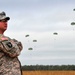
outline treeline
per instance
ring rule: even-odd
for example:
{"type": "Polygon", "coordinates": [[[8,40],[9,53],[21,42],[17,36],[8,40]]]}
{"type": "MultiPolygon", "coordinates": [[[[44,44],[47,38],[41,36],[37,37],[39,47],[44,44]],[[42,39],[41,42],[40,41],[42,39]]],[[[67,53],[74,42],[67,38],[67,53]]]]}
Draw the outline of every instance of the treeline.
{"type": "Polygon", "coordinates": [[[42,70],[75,70],[75,65],[24,65],[23,67],[22,65],[22,70],[26,71],[30,70],[29,71],[42,70]]]}

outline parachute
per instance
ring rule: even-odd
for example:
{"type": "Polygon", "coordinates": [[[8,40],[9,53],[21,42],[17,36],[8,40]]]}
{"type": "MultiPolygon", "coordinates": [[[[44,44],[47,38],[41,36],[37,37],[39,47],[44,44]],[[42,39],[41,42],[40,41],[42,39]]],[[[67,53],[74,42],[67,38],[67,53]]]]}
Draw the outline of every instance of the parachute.
{"type": "Polygon", "coordinates": [[[54,40],[57,40],[57,37],[58,33],[56,32],[53,33],[54,37],[54,40]]]}
{"type": "Polygon", "coordinates": [[[75,8],[72,10],[75,11],[75,8]]]}
{"type": "Polygon", "coordinates": [[[37,40],[33,40],[33,42],[37,42],[37,40]]]}
{"type": "Polygon", "coordinates": [[[58,33],[56,32],[52,33],[55,35],[58,35],[58,33]]]}
{"type": "Polygon", "coordinates": [[[25,37],[29,37],[28,33],[26,36],[25,34],[25,37]]]}
{"type": "Polygon", "coordinates": [[[72,22],[71,25],[75,25],[75,22],[72,22]]]}
{"type": "Polygon", "coordinates": [[[28,50],[32,50],[34,49],[30,47],[29,49],[28,47],[28,50]]]}

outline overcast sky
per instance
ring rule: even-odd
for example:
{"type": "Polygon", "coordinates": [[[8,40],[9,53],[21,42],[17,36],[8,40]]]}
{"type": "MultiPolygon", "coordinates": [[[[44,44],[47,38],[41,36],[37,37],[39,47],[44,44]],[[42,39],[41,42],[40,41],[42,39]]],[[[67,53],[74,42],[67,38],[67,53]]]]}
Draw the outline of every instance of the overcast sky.
{"type": "Polygon", "coordinates": [[[11,19],[10,20],[8,23],[8,28],[6,32],[5,31],[5,35],[11,37],[11,38],[15,38],[20,41],[22,42],[23,46],[23,51],[22,51],[20,56],[19,57],[20,60],[22,65],[37,65],[35,64],[44,65],[62,65],[75,64],[75,27],[71,25],[72,24],[70,23],[75,21],[75,11],[72,10],[75,8],[75,0],[11,0],[0,0],[0,11],[5,11],[8,17],[9,15],[11,19]],[[58,34],[59,35],[55,35],[52,33],[57,32],[58,34]],[[29,47],[33,48],[33,50],[28,50],[29,47]],[[28,33],[29,37],[25,37],[28,33]],[[33,40],[37,40],[37,42],[33,42],[33,40]]]}

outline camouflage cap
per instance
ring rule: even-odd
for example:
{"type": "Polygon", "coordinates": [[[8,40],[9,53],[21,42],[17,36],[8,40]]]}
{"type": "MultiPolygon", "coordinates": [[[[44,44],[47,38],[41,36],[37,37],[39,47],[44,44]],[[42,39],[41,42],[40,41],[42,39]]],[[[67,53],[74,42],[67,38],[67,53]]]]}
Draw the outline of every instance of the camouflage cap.
{"type": "Polygon", "coordinates": [[[7,19],[5,20],[10,20],[10,17],[7,17],[5,12],[3,11],[4,12],[0,12],[0,20],[7,19]]]}

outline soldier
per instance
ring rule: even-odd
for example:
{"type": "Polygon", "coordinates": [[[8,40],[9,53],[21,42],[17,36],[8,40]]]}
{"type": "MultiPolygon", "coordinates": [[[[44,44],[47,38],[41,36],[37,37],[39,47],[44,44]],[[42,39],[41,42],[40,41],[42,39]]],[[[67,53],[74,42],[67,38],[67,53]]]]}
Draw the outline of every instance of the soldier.
{"type": "Polygon", "coordinates": [[[11,39],[11,38],[4,35],[4,33],[7,29],[7,23],[10,19],[10,17],[7,17],[5,13],[6,12],[1,12],[0,15],[0,75],[22,75],[21,69],[21,65],[19,60],[18,59],[18,55],[19,57],[21,50],[22,52],[22,47],[23,49],[21,42],[19,42],[19,41],[15,39],[11,39]]]}

